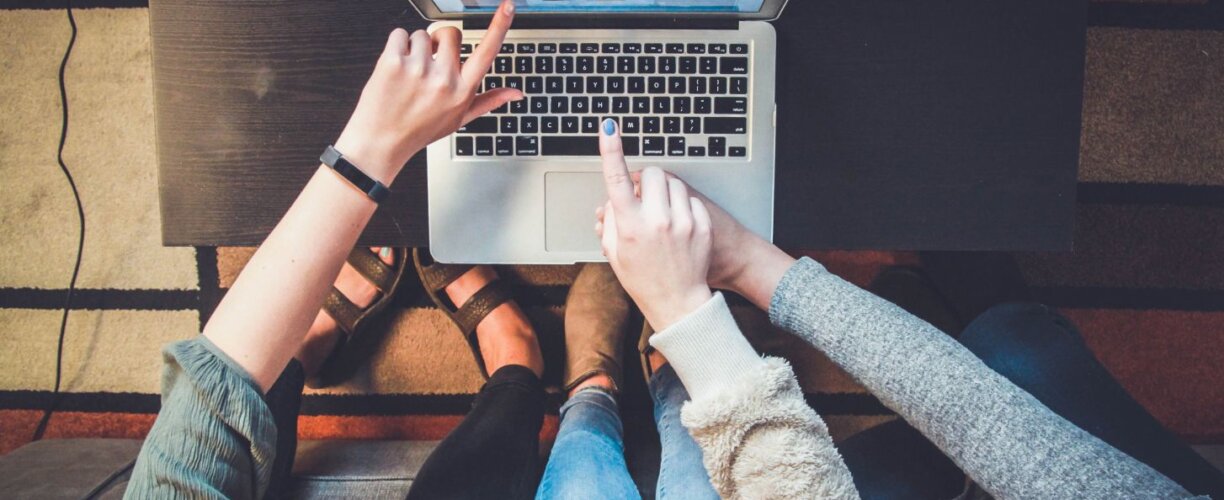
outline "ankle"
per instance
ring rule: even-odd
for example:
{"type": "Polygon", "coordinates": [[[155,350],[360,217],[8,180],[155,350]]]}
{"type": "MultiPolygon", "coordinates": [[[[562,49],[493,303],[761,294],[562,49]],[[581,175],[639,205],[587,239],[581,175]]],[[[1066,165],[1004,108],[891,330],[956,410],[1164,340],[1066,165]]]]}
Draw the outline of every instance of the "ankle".
{"type": "Polygon", "coordinates": [[[657,371],[667,364],[667,360],[658,350],[652,350],[648,356],[648,360],[652,373],[657,371]]]}
{"type": "Polygon", "coordinates": [[[609,393],[615,393],[617,389],[612,379],[608,375],[600,373],[592,376],[583,381],[569,391],[568,397],[572,397],[582,390],[589,388],[597,388],[609,393]]]}

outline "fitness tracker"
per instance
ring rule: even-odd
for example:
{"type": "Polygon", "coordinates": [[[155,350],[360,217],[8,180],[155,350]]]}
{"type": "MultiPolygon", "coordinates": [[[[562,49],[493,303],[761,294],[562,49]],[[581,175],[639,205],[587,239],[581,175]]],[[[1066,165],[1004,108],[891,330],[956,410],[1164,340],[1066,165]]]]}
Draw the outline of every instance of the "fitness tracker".
{"type": "Polygon", "coordinates": [[[381,203],[391,191],[384,184],[370,177],[346,159],[333,145],[329,145],[320,158],[321,162],[331,168],[354,186],[363,192],[376,203],[381,203]]]}

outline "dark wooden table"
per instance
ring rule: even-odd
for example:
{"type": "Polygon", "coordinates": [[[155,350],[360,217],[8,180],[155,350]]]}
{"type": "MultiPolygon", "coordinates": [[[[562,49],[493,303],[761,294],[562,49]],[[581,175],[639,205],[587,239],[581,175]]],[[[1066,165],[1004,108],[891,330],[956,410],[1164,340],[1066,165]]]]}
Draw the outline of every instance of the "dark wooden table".
{"type": "MultiPolygon", "coordinates": [[[[783,246],[808,248],[1065,250],[1071,247],[1080,131],[1086,7],[1085,0],[792,0],[776,25],[779,37],[776,239],[783,246]]],[[[338,136],[392,27],[419,29],[427,25],[404,0],[372,0],[363,2],[236,0],[154,0],[150,2],[163,238],[168,245],[257,245],[278,220],[317,165],[320,150],[338,136]]],[[[427,244],[424,154],[413,159],[394,185],[396,193],[380,211],[362,239],[369,244],[416,246],[427,244]]]]}

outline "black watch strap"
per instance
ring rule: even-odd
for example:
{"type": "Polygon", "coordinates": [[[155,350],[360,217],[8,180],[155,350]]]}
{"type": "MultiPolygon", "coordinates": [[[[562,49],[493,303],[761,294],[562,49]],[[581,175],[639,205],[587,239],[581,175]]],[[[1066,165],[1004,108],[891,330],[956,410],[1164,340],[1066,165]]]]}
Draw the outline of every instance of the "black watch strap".
{"type": "Polygon", "coordinates": [[[329,144],[320,158],[321,162],[328,166],[364,193],[372,200],[377,203],[381,203],[391,191],[384,184],[370,177],[350,162],[333,146],[329,144]]]}

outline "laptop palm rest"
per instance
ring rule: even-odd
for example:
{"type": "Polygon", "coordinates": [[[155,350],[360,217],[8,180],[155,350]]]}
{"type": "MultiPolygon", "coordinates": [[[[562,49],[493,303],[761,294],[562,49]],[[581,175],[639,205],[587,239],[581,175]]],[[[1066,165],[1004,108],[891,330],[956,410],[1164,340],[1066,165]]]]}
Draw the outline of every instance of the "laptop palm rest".
{"type": "Polygon", "coordinates": [[[594,230],[596,207],[602,206],[607,198],[601,173],[550,172],[545,175],[545,244],[547,252],[597,252],[601,250],[599,240],[594,230]]]}

